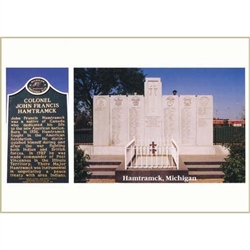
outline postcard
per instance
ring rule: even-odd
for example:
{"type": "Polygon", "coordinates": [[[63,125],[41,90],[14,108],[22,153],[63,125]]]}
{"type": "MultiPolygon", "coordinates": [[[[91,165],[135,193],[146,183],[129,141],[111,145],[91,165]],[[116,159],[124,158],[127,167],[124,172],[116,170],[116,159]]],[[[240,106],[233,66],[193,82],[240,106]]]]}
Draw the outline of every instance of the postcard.
{"type": "Polygon", "coordinates": [[[67,38],[67,44],[64,38],[29,38],[2,38],[2,46],[1,111],[1,147],[2,163],[1,168],[2,212],[249,212],[249,159],[246,153],[249,146],[247,117],[249,105],[249,38],[164,38],[67,38]]]}

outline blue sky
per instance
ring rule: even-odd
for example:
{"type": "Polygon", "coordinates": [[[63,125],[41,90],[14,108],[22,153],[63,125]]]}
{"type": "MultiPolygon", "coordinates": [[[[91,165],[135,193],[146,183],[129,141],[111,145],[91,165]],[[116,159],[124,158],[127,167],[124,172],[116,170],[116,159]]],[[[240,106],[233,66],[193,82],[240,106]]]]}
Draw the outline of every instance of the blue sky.
{"type": "Polygon", "coordinates": [[[214,117],[236,119],[240,119],[243,111],[243,107],[245,107],[245,68],[142,68],[147,77],[160,77],[163,85],[162,89],[162,93],[166,95],[171,94],[174,89],[178,91],[176,95],[213,95],[214,105],[214,117]]]}
{"type": "Polygon", "coordinates": [[[7,94],[10,94],[15,92],[22,88],[30,78],[37,77],[42,77],[48,80],[53,87],[62,92],[68,92],[68,69],[66,68],[7,68],[6,71],[6,79],[7,83],[6,86],[6,90],[7,94]]]}
{"type": "MultiPolygon", "coordinates": [[[[221,118],[240,119],[243,108],[245,105],[245,68],[142,68],[143,72],[148,76],[145,77],[160,77],[163,84],[162,94],[172,94],[173,89],[176,89],[178,95],[213,95],[214,101],[214,116],[221,118]]],[[[53,87],[63,92],[68,92],[68,68],[7,68],[6,72],[7,84],[6,89],[8,94],[18,91],[30,78],[38,76],[45,78],[50,82],[53,87]]]]}

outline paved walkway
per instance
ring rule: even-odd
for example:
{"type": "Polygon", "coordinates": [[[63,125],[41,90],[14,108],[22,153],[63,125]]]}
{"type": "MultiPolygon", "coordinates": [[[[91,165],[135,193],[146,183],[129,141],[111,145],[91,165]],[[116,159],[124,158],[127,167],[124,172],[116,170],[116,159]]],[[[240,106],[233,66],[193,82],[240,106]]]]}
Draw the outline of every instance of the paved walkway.
{"type": "Polygon", "coordinates": [[[198,179],[194,181],[190,180],[189,183],[223,183],[223,179],[198,179]]]}
{"type": "Polygon", "coordinates": [[[115,180],[113,179],[92,179],[87,183],[115,183],[115,180]]]}

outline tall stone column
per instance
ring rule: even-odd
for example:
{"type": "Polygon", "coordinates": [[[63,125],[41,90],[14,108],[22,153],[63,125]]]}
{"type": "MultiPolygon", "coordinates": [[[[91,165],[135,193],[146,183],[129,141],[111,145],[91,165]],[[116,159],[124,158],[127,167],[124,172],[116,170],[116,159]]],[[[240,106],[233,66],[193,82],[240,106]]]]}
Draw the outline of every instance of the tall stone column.
{"type": "Polygon", "coordinates": [[[110,122],[111,126],[110,127],[111,145],[125,145],[128,141],[127,125],[128,121],[127,114],[127,96],[118,95],[116,96],[111,96],[110,99],[110,115],[111,113],[110,122]]]}
{"type": "Polygon", "coordinates": [[[93,99],[94,104],[93,125],[94,126],[93,135],[94,145],[97,146],[109,146],[110,144],[110,125],[109,121],[110,119],[110,109],[109,96],[108,96],[102,95],[104,96],[94,96],[94,101],[93,99]]]}
{"type": "Polygon", "coordinates": [[[145,99],[145,119],[144,117],[145,124],[144,122],[145,128],[145,138],[152,139],[161,139],[163,136],[163,120],[162,115],[163,117],[162,106],[162,83],[160,78],[146,78],[145,85],[144,83],[145,99]]]}

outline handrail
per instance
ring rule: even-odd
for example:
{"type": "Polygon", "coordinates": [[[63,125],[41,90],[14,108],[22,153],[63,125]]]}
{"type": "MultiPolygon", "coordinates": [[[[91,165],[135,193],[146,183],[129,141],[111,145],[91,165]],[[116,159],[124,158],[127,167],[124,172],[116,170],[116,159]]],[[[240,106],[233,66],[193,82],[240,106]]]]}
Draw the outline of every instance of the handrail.
{"type": "Polygon", "coordinates": [[[172,139],[172,149],[173,149],[171,153],[172,157],[175,162],[177,169],[179,169],[179,148],[176,142],[172,139]]]}
{"type": "Polygon", "coordinates": [[[132,139],[132,140],[125,145],[125,149],[126,148],[133,144],[134,141],[135,143],[135,138],[132,139]]]}
{"type": "Polygon", "coordinates": [[[134,137],[131,141],[126,144],[125,149],[125,168],[126,170],[128,166],[132,165],[132,162],[136,154],[135,145],[135,139],[134,137]]]}

